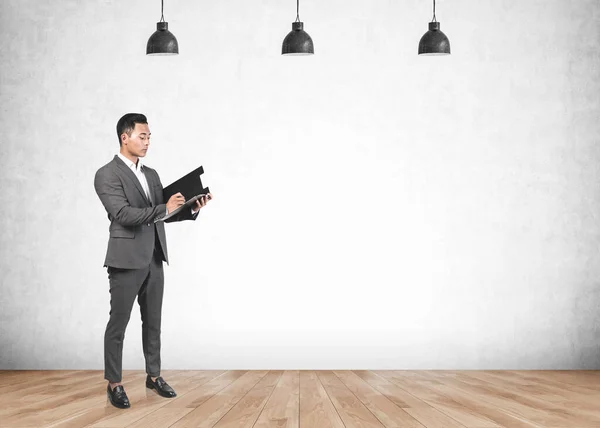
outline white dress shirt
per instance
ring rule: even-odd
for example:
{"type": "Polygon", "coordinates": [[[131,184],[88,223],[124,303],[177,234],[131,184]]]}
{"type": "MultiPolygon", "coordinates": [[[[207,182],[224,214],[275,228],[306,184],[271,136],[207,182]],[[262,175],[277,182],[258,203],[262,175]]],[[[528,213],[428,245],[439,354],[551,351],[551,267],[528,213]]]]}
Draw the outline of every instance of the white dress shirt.
{"type": "Polygon", "coordinates": [[[144,173],[142,169],[143,165],[141,159],[138,158],[137,165],[130,160],[122,154],[118,152],[118,155],[123,162],[131,169],[138,179],[149,201],[154,205],[153,199],[151,196],[147,180],[144,173]]]}

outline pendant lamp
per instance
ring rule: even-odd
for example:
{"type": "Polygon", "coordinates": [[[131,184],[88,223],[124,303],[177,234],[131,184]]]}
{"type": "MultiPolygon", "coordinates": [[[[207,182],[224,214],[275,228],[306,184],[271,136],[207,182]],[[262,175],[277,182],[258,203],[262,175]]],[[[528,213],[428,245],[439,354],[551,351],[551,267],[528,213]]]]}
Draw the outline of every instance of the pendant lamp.
{"type": "Polygon", "coordinates": [[[429,30],[424,34],[420,40],[418,48],[418,54],[431,56],[438,55],[450,55],[450,43],[447,37],[440,29],[440,23],[436,21],[435,10],[435,0],[433,0],[433,17],[432,22],[429,23],[429,30]]]}
{"type": "Polygon", "coordinates": [[[161,0],[161,19],[157,24],[157,30],[149,37],[147,44],[147,55],[154,55],[158,56],[163,55],[177,55],[179,52],[177,39],[168,29],[168,24],[164,19],[164,0],[161,0]]]}
{"type": "Polygon", "coordinates": [[[312,39],[303,29],[303,22],[300,21],[299,14],[299,0],[297,0],[297,16],[295,22],[292,23],[292,30],[285,38],[282,45],[282,55],[295,56],[314,55],[314,47],[312,39]]]}

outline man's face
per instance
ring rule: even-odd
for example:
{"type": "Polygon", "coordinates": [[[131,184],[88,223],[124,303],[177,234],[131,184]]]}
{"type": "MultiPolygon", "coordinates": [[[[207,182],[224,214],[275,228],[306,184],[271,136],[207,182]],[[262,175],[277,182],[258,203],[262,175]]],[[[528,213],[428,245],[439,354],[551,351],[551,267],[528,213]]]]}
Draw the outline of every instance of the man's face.
{"type": "Polygon", "coordinates": [[[122,146],[126,152],[135,157],[143,157],[146,155],[150,142],[150,134],[149,126],[146,124],[135,123],[135,127],[130,136],[125,133],[121,135],[122,146]]]}

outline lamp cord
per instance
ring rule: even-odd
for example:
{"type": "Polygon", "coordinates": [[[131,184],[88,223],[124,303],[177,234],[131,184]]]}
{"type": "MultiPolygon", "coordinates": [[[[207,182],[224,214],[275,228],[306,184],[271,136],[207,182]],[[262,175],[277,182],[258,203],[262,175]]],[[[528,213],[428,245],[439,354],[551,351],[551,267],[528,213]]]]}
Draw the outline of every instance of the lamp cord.
{"type": "Polygon", "coordinates": [[[160,22],[164,22],[165,21],[164,18],[164,0],[161,0],[161,18],[160,22]]]}
{"type": "Polygon", "coordinates": [[[296,22],[300,22],[299,13],[299,0],[297,0],[297,15],[295,23],[296,22]]]}
{"type": "Polygon", "coordinates": [[[433,18],[432,22],[437,22],[435,12],[435,0],[433,0],[433,18]]]}

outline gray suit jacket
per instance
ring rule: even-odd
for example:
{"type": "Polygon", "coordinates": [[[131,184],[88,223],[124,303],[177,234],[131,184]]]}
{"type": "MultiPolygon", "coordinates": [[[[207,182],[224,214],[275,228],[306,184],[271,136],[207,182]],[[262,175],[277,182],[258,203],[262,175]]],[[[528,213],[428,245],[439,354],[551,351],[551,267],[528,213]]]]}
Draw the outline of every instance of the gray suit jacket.
{"type": "MultiPolygon", "coordinates": [[[[110,236],[104,265],[117,268],[136,269],[147,267],[150,263],[154,252],[156,236],[159,241],[155,246],[160,246],[165,260],[168,264],[168,256],[165,231],[163,222],[154,223],[154,220],[166,215],[166,205],[163,199],[163,187],[156,171],[144,165],[143,169],[154,204],[149,201],[138,179],[130,169],[116,154],[112,161],[100,168],[96,173],[94,183],[95,189],[108,214],[110,222],[109,232],[110,236]]],[[[166,222],[188,220],[195,220],[198,214],[192,215],[191,210],[184,210],[177,216],[171,218],[166,222]]]]}

